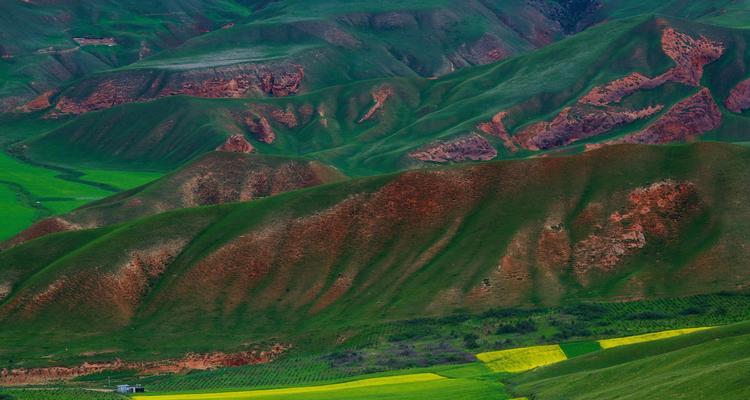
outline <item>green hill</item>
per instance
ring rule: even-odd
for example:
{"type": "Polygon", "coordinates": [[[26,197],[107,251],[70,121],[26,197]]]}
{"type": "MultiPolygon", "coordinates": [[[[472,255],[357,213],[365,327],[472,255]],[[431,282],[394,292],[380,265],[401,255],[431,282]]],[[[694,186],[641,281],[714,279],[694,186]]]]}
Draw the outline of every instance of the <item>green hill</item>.
{"type": "Polygon", "coordinates": [[[9,356],[40,354],[39,341],[72,345],[81,339],[91,348],[159,349],[162,354],[230,347],[247,339],[305,343],[306,332],[320,338],[319,346],[334,338],[340,330],[395,319],[448,314],[459,308],[480,311],[492,307],[556,305],[584,299],[621,300],[683,295],[742,289],[747,279],[742,244],[747,236],[746,209],[748,148],[716,144],[667,147],[614,146],[572,157],[500,162],[368,178],[287,193],[252,202],[179,210],[100,229],[50,235],[0,254],[0,281],[7,290],[0,311],[2,321],[14,321],[0,332],[4,341],[13,344],[9,356]]]}
{"type": "Polygon", "coordinates": [[[722,105],[732,89],[746,77],[746,31],[663,18],[639,17],[602,24],[542,49],[492,65],[468,68],[436,80],[409,78],[362,81],[291,97],[262,100],[166,98],[143,104],[124,105],[77,118],[55,130],[25,142],[23,150],[31,158],[65,164],[115,165],[172,168],[218,145],[226,136],[244,132],[261,153],[308,156],[335,166],[351,176],[371,175],[425,165],[421,160],[453,161],[524,157],[545,152],[579,152],[587,146],[618,141],[657,143],[698,140],[747,141],[748,116],[727,111],[722,105]],[[639,88],[623,89],[623,77],[643,77],[639,88]],[[592,96],[619,90],[625,90],[613,100],[596,99],[592,96]]]}
{"type": "Polygon", "coordinates": [[[41,220],[8,242],[13,245],[59,231],[94,228],[123,222],[175,209],[252,200],[302,188],[345,180],[345,176],[336,170],[318,162],[306,159],[221,152],[211,152],[168,175],[145,185],[87,204],[69,213],[41,220]]]}

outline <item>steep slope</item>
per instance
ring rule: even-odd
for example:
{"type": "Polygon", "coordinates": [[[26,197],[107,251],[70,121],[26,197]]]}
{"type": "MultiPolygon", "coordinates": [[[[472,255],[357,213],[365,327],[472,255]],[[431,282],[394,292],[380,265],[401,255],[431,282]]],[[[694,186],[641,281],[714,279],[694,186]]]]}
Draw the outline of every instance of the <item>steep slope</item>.
{"type": "Polygon", "coordinates": [[[574,152],[614,142],[662,143],[699,140],[746,141],[750,119],[741,113],[746,95],[743,84],[748,72],[745,44],[750,37],[746,30],[721,28],[671,19],[641,17],[597,25],[575,36],[533,52],[492,65],[468,68],[436,80],[403,78],[358,82],[291,97],[262,100],[198,99],[179,96],[157,100],[146,105],[125,105],[83,116],[47,134],[25,142],[28,157],[62,163],[133,163],[173,167],[217,145],[227,136],[245,132],[260,153],[306,155],[335,166],[352,176],[370,175],[439,162],[454,162],[523,157],[550,152],[574,152]],[[182,114],[193,122],[175,128],[182,114]],[[137,130],[118,121],[137,119],[137,130]]]}
{"type": "Polygon", "coordinates": [[[172,0],[156,2],[146,1],[86,1],[7,1],[0,3],[0,77],[4,83],[0,87],[0,112],[12,111],[19,106],[24,112],[48,108],[50,99],[64,83],[100,71],[129,64],[161,50],[177,46],[190,38],[216,29],[228,23],[246,17],[251,11],[239,2],[224,0],[172,0]]]}
{"type": "Polygon", "coordinates": [[[173,50],[165,52],[122,69],[94,76],[79,82],[62,94],[55,108],[56,114],[77,114],[121,104],[180,94],[214,98],[285,96],[352,81],[393,76],[439,76],[463,67],[490,63],[540,47],[583,29],[595,21],[593,15],[598,3],[594,1],[577,1],[564,3],[548,0],[530,2],[518,0],[500,2],[473,0],[456,3],[447,1],[427,2],[421,0],[368,2],[362,1],[335,2],[286,0],[262,3],[247,21],[229,25],[225,29],[196,38],[173,50]]]}
{"type": "Polygon", "coordinates": [[[750,395],[750,378],[745,372],[750,362],[750,324],[745,323],[655,342],[631,345],[598,353],[534,371],[511,379],[516,385],[515,390],[532,398],[541,400],[564,399],[576,400],[581,399],[634,399],[657,398],[704,399],[708,398],[741,399],[750,395]]]}
{"type": "Polygon", "coordinates": [[[149,184],[91,203],[68,214],[45,219],[36,223],[6,243],[11,246],[55,232],[98,227],[115,224],[175,209],[252,200],[298,189],[345,180],[344,175],[334,169],[315,161],[282,157],[251,155],[229,152],[212,152],[170,174],[149,184]]]}
{"type": "Polygon", "coordinates": [[[452,313],[456,308],[473,310],[530,305],[555,305],[579,299],[628,300],[742,289],[748,280],[743,243],[748,234],[748,148],[711,143],[673,147],[613,146],[572,157],[499,162],[362,179],[293,192],[251,202],[180,210],[97,230],[51,235],[0,253],[0,282],[7,288],[0,310],[2,325],[0,336],[9,345],[8,356],[41,355],[38,340],[94,349],[114,347],[134,349],[136,355],[156,348],[166,357],[197,349],[234,348],[239,342],[268,340],[305,346],[309,339],[324,347],[344,330],[355,333],[358,325],[399,318],[452,313]],[[28,335],[29,329],[50,334],[28,335]],[[41,248],[48,257],[38,257],[41,248]]]}

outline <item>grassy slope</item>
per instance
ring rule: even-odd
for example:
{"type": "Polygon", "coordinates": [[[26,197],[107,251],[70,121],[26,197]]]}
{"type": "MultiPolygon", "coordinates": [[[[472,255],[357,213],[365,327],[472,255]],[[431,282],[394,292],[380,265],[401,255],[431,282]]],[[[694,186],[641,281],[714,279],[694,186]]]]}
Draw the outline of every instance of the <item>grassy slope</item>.
{"type": "MultiPolygon", "coordinates": [[[[314,115],[292,130],[272,121],[278,140],[272,145],[253,142],[262,153],[305,155],[336,166],[349,175],[360,176],[394,171],[416,165],[406,157],[406,153],[437,139],[446,139],[473,131],[479,122],[489,120],[497,111],[510,110],[512,115],[505,122],[511,132],[517,132],[528,123],[550,118],[593,87],[636,71],[655,77],[673,65],[660,49],[661,26],[657,19],[640,17],[602,24],[575,36],[531,53],[496,64],[466,69],[437,80],[395,79],[358,82],[289,98],[258,101],[168,98],[141,105],[128,105],[84,116],[50,133],[28,141],[28,154],[31,158],[70,164],[142,166],[172,168],[217,145],[226,135],[247,131],[239,117],[250,109],[265,106],[299,109],[307,104],[326,112],[326,118],[314,115]],[[374,119],[361,124],[356,122],[372,104],[370,91],[382,86],[392,87],[396,93],[374,119]]],[[[730,48],[720,61],[707,67],[704,82],[720,103],[734,85],[746,76],[746,44],[750,36],[748,32],[672,20],[671,24],[692,35],[704,34],[728,44],[730,48]]],[[[662,88],[633,96],[625,102],[633,108],[659,103],[669,106],[693,93],[695,89],[671,84],[662,88]]],[[[712,140],[745,141],[750,120],[745,116],[725,114],[724,126],[704,137],[712,140]]],[[[588,141],[598,141],[642,128],[647,122],[640,122],[588,141]]],[[[504,157],[525,157],[529,152],[506,153],[498,139],[489,138],[504,157]]],[[[581,151],[583,140],[565,151],[581,151]]]]}
{"type": "Polygon", "coordinates": [[[114,189],[127,189],[141,185],[154,179],[161,174],[148,172],[116,171],[96,169],[88,170],[78,179],[67,178],[58,171],[24,163],[4,153],[0,153],[0,183],[3,195],[0,199],[0,206],[7,211],[6,215],[11,219],[0,227],[0,241],[9,238],[40,218],[54,214],[65,213],[90,202],[111,195],[114,189]]]}
{"type": "MultiPolygon", "coordinates": [[[[317,185],[337,182],[347,179],[339,171],[311,159],[263,155],[211,152],[171,173],[152,182],[85,205],[61,217],[74,224],[87,227],[115,224],[179,208],[250,200],[317,185]]],[[[113,179],[119,182],[137,182],[140,175],[132,172],[124,173],[113,173],[105,171],[96,171],[83,176],[88,179],[113,179]]]]}
{"type": "Polygon", "coordinates": [[[259,398],[282,399],[373,399],[377,398],[400,399],[509,399],[501,383],[483,366],[477,363],[455,366],[445,366],[413,370],[396,371],[386,374],[376,374],[353,377],[339,383],[329,383],[325,385],[289,387],[269,390],[237,391],[218,392],[170,393],[141,396],[140,400],[178,400],[224,398],[234,400],[259,398]]]}
{"type": "Polygon", "coordinates": [[[212,29],[216,29],[228,22],[243,18],[251,14],[249,9],[232,0],[171,0],[156,3],[147,1],[133,1],[125,3],[114,1],[97,2],[91,1],[37,5],[33,3],[15,2],[4,2],[0,7],[0,35],[3,39],[2,49],[12,57],[0,60],[0,97],[12,106],[16,96],[28,99],[36,94],[91,73],[131,63],[138,60],[142,44],[154,51],[176,46],[191,37],[212,29]],[[73,37],[114,37],[119,44],[113,47],[101,46],[90,46],[80,47],[73,41],[73,37]]]}
{"type": "Polygon", "coordinates": [[[159,349],[166,354],[231,347],[250,338],[324,344],[330,333],[353,325],[428,314],[441,315],[462,307],[481,310],[487,307],[562,303],[581,298],[639,298],[733,289],[744,281],[740,243],[748,236],[745,207],[748,149],[716,144],[688,146],[610,148],[573,157],[495,163],[438,171],[369,178],[289,193],[253,202],[170,212],[92,233],[57,234],[1,254],[0,268],[13,290],[2,306],[3,317],[15,320],[0,333],[16,349],[13,354],[38,354],[38,342],[75,344],[72,338],[87,331],[99,333],[85,340],[93,348],[159,349]],[[544,275],[536,259],[537,238],[548,218],[558,219],[568,228],[572,243],[586,237],[591,228],[576,222],[590,203],[603,204],[602,217],[623,206],[628,191],[666,178],[692,181],[708,208],[681,229],[675,241],[647,247],[610,273],[590,276],[594,283],[583,287],[568,264],[544,275]],[[120,303],[105,277],[120,273],[133,254],[176,241],[190,242],[158,278],[150,282],[134,303],[120,303]],[[40,293],[63,276],[73,279],[52,295],[59,300],[23,311],[22,307],[34,293],[40,293]],[[529,278],[507,279],[493,274],[503,256],[511,257],[515,269],[529,278]],[[50,259],[29,264],[42,244],[56,255],[50,259]],[[477,295],[485,278],[500,295],[477,295]],[[203,331],[200,338],[185,334],[187,327],[203,331]],[[47,333],[32,337],[22,334],[30,329],[47,333]],[[91,284],[100,289],[81,292],[91,284]],[[58,243],[68,243],[74,247],[58,248],[58,243]],[[25,275],[17,279],[20,265],[25,275]]]}
{"type": "Polygon", "coordinates": [[[649,343],[639,344],[608,350],[537,370],[512,379],[515,391],[532,396],[538,400],[557,399],[633,399],[658,398],[703,399],[707,398],[740,399],[750,395],[750,378],[746,373],[750,360],[750,324],[745,323],[649,343]]]}

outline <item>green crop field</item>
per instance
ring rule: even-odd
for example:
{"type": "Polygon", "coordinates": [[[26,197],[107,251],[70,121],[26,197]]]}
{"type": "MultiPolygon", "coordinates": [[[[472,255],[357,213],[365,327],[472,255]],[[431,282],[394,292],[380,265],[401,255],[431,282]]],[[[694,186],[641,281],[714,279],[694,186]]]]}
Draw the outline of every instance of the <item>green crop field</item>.
{"type": "Polygon", "coordinates": [[[152,394],[134,396],[135,400],[187,400],[216,399],[239,400],[261,398],[280,399],[376,399],[380,398],[399,399],[473,399],[481,398],[503,400],[508,398],[501,383],[492,376],[491,372],[479,364],[470,364],[454,367],[445,367],[419,372],[400,371],[387,376],[361,376],[343,382],[314,386],[304,386],[257,390],[186,393],[152,394]]]}

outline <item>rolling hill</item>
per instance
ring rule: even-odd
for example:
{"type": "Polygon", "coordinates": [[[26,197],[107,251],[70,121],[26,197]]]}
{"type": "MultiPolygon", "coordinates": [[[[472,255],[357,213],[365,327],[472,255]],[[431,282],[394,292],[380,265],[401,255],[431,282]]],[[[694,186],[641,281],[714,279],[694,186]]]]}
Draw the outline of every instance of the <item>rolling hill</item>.
{"type": "Polygon", "coordinates": [[[344,175],[334,169],[312,160],[274,156],[267,156],[223,151],[209,153],[168,175],[145,185],[90,203],[66,214],[44,219],[36,223],[6,243],[11,246],[52,233],[69,230],[88,229],[119,223],[175,209],[252,200],[302,188],[345,180],[344,175]]]}
{"type": "Polygon", "coordinates": [[[537,370],[511,379],[515,390],[540,400],[555,399],[628,399],[661,398],[701,399],[716,397],[738,399],[748,396],[749,380],[744,371],[750,360],[746,345],[750,339],[750,325],[743,323],[655,342],[631,345],[594,354],[537,370]]]}
{"type": "Polygon", "coordinates": [[[92,351],[101,346],[159,350],[160,354],[178,354],[192,348],[220,348],[252,338],[287,343],[305,343],[304,332],[315,332],[319,345],[335,339],[339,330],[394,319],[447,314],[459,308],[480,311],[492,307],[558,305],[583,299],[632,300],[742,289],[747,281],[742,242],[747,236],[746,210],[748,149],[719,143],[675,147],[613,146],[571,157],[497,162],[457,168],[417,171],[350,181],[287,193],[246,203],[184,209],[103,228],[50,235],[0,253],[0,281],[5,288],[0,319],[14,322],[0,333],[12,346],[7,356],[39,354],[38,340],[75,346],[79,336],[92,351]],[[30,329],[50,334],[25,335],[30,329]],[[202,331],[200,339],[191,334],[194,330],[202,331]]]}
{"type": "Polygon", "coordinates": [[[297,96],[262,100],[238,99],[205,99],[177,96],[140,104],[128,104],[81,116],[52,131],[24,142],[16,148],[29,158],[62,164],[139,166],[170,169],[216,147],[229,135],[244,134],[261,153],[308,156],[337,167],[350,176],[372,175],[432,164],[507,158],[520,158],[552,152],[570,153],[617,142],[655,144],[698,140],[745,141],[750,119],[743,113],[747,100],[747,31],[659,17],[636,17],[603,24],[529,54],[486,66],[468,68],[435,80],[416,78],[403,78],[356,82],[297,96]]]}

